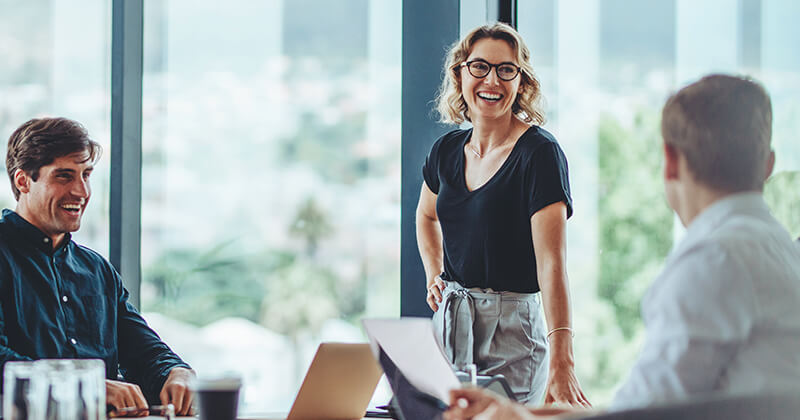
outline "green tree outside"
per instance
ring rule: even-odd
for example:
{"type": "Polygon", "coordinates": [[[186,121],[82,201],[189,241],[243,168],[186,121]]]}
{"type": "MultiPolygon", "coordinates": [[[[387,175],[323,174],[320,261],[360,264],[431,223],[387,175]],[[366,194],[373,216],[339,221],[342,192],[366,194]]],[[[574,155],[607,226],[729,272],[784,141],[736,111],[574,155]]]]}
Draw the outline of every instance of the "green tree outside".
{"type": "Polygon", "coordinates": [[[774,216],[783,224],[794,239],[800,237],[800,171],[783,171],[774,175],[767,180],[764,191],[765,200],[770,207],[774,216]]]}
{"type": "Polygon", "coordinates": [[[672,245],[673,215],[665,200],[661,172],[661,139],[659,129],[659,112],[654,109],[641,109],[628,125],[608,114],[601,116],[598,129],[598,160],[599,192],[598,196],[599,250],[599,275],[597,286],[598,301],[593,307],[596,340],[592,342],[592,357],[582,359],[592,364],[586,391],[601,400],[609,396],[613,386],[621,381],[628,368],[631,359],[637,352],[643,328],[640,315],[640,304],[642,296],[660,270],[672,245]]]}

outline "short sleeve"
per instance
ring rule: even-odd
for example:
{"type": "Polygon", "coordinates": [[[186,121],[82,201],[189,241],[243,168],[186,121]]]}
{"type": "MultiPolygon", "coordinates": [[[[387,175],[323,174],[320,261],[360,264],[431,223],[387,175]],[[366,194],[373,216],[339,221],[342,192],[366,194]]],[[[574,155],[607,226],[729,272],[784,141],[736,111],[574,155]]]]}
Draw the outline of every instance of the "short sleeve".
{"type": "Polygon", "coordinates": [[[529,190],[528,218],[543,208],[551,204],[563,201],[567,208],[567,219],[571,216],[573,211],[570,190],[567,159],[557,143],[553,142],[548,142],[536,148],[532,158],[529,170],[529,190]]]}
{"type": "Polygon", "coordinates": [[[428,155],[422,168],[422,172],[424,181],[428,187],[433,193],[438,195],[440,186],[439,175],[440,151],[441,146],[444,136],[438,139],[433,145],[428,155]]]}

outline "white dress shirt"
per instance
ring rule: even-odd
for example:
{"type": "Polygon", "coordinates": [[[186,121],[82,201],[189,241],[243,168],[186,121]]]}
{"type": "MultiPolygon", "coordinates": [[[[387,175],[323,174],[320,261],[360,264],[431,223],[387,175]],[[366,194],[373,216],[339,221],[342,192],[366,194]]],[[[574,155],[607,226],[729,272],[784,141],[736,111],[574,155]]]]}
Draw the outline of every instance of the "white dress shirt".
{"type": "Polygon", "coordinates": [[[736,395],[800,389],[800,250],[783,226],[773,218],[760,193],[743,193],[730,196],[716,202],[699,214],[688,228],[685,236],[667,258],[664,269],[651,286],[642,301],[642,312],[646,333],[643,349],[628,378],[615,397],[612,408],[637,407],[680,400],[712,392],[736,395]]]}

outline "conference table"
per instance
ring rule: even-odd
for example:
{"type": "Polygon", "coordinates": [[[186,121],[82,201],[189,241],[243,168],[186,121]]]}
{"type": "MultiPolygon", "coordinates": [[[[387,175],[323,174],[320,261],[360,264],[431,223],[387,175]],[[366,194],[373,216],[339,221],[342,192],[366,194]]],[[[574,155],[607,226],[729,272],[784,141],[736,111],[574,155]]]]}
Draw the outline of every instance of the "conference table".
{"type": "MultiPolygon", "coordinates": [[[[274,412],[272,413],[260,413],[249,415],[250,414],[238,416],[237,420],[286,420],[288,413],[286,412],[274,412]]],[[[146,416],[148,417],[132,418],[130,419],[160,420],[164,420],[165,416],[146,416]]],[[[198,416],[190,417],[176,416],[174,420],[198,420],[198,416]]],[[[365,417],[361,420],[367,420],[374,419],[377,417],[365,417]]]]}
{"type": "MultiPolygon", "coordinates": [[[[288,413],[266,413],[264,414],[260,414],[239,416],[237,420],[286,420],[288,413]]],[[[148,416],[146,417],[141,417],[136,419],[155,420],[163,420],[166,418],[163,416],[148,416]]],[[[174,420],[198,420],[198,417],[188,417],[176,416],[174,420]]],[[[373,417],[365,418],[361,420],[367,420],[374,419],[373,417]]]]}

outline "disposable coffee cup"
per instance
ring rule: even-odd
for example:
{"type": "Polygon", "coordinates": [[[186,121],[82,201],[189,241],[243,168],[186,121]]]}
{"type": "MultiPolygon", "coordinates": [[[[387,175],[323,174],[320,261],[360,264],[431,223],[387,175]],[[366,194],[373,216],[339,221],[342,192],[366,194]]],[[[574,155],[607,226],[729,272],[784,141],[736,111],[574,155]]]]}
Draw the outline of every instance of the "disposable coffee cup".
{"type": "Polygon", "coordinates": [[[228,377],[206,378],[199,378],[194,383],[193,388],[199,404],[198,408],[200,420],[235,420],[237,416],[239,396],[240,389],[242,385],[241,377],[229,376],[228,377]]]}

